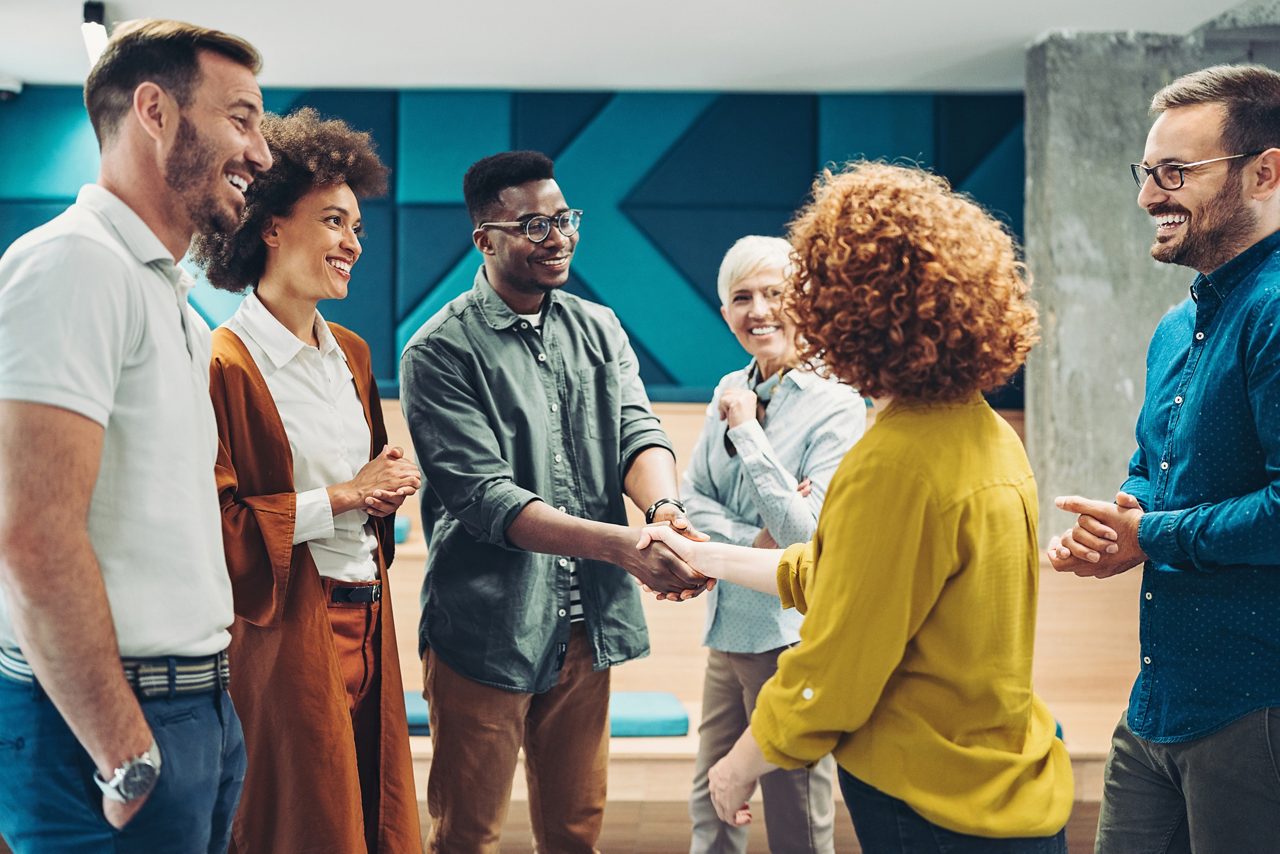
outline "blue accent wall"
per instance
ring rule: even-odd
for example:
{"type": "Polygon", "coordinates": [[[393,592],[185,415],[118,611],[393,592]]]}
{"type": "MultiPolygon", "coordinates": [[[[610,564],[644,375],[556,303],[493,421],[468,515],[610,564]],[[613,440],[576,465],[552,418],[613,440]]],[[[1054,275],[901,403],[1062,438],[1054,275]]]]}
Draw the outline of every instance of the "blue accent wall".
{"type": "MultiPolygon", "coordinates": [[[[558,178],[569,202],[585,211],[582,235],[568,290],[613,307],[632,339],[653,398],[705,400],[720,377],[746,360],[719,317],[714,278],[722,255],[737,237],[748,233],[781,234],[821,167],[859,157],[911,160],[936,170],[1022,232],[1024,169],[1022,95],[469,92],[269,89],[264,93],[268,108],[281,113],[306,105],[371,132],[393,172],[390,197],[362,203],[368,234],[348,299],[320,306],[327,317],[351,327],[369,341],[383,394],[395,395],[398,352],[415,330],[446,302],[469,287],[481,260],[470,243],[470,224],[462,204],[461,177],[469,163],[507,148],[537,148],[556,158],[558,178]]],[[[76,87],[29,86],[20,98],[0,108],[0,247],[62,210],[97,172],[98,151],[76,87]]],[[[191,299],[211,325],[233,313],[239,298],[199,284],[191,299]]],[[[1021,406],[1021,393],[1016,384],[995,399],[999,405],[1021,406]]]]}

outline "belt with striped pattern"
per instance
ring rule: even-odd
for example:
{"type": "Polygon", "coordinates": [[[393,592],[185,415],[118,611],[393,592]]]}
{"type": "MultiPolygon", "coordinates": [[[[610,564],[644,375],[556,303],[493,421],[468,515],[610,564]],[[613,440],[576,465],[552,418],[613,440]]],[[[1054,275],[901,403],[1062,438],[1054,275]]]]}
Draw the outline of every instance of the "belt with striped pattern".
{"type": "MultiPolygon", "coordinates": [[[[180,694],[205,693],[223,689],[229,684],[229,667],[226,651],[210,656],[196,657],[122,658],[124,676],[139,697],[154,698],[180,694]]],[[[29,664],[19,652],[0,648],[0,676],[25,684],[32,684],[36,681],[29,664]]]]}

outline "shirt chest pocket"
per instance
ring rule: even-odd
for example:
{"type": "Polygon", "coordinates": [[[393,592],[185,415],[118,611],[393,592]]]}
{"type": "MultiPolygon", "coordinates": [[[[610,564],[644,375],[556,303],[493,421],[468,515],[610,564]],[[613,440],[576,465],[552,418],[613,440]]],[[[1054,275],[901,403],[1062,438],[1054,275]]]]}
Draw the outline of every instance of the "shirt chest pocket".
{"type": "Polygon", "coordinates": [[[576,432],[593,439],[602,439],[617,436],[620,418],[620,398],[619,363],[615,360],[579,369],[572,375],[574,385],[570,390],[572,405],[571,417],[576,432]]]}

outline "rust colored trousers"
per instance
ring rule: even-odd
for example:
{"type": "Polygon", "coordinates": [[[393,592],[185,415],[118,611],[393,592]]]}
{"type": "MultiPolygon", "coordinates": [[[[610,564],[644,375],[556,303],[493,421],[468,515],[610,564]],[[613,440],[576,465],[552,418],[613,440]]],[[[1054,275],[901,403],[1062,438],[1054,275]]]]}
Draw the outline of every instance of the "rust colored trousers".
{"type": "MultiPolygon", "coordinates": [[[[336,581],[330,578],[322,578],[325,600],[340,668],[344,679],[355,742],[367,851],[376,853],[377,845],[380,787],[380,703],[381,699],[380,660],[380,602],[360,603],[332,602],[332,590],[335,586],[348,587],[374,586],[377,582],[362,584],[336,581]]],[[[317,749],[324,750],[324,745],[316,745],[317,749]]]]}

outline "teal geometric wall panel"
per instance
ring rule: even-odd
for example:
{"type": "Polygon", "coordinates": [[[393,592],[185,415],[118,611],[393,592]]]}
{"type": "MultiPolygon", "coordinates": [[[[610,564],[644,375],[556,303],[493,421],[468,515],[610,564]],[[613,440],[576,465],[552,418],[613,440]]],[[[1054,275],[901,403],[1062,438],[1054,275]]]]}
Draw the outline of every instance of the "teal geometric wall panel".
{"type": "Polygon", "coordinates": [[[554,92],[550,93],[526,92],[512,95],[512,148],[542,151],[554,159],[581,131],[612,98],[610,93],[595,92],[577,93],[554,92]]]}
{"type": "Polygon", "coordinates": [[[1012,233],[1020,239],[1023,232],[1023,189],[1025,165],[1024,127],[1020,120],[985,154],[964,179],[957,181],[956,187],[970,195],[986,209],[1008,224],[1012,233]]]}
{"type": "Polygon", "coordinates": [[[74,199],[82,185],[96,180],[99,164],[98,144],[84,110],[82,90],[76,87],[34,85],[26,87],[18,98],[0,105],[0,199],[21,201],[74,199]]]}
{"type": "Polygon", "coordinates": [[[45,201],[0,201],[0,248],[6,247],[20,236],[52,219],[63,212],[74,202],[73,198],[45,201]]]}
{"type": "MultiPolygon", "coordinates": [[[[325,316],[349,326],[369,341],[382,393],[395,395],[398,351],[418,327],[450,299],[470,288],[482,257],[473,249],[460,186],[465,168],[482,156],[523,146],[545,151],[556,159],[558,178],[569,203],[586,211],[568,290],[613,307],[633,342],[643,376],[654,398],[704,400],[720,376],[747,361],[720,318],[714,280],[724,251],[744,233],[782,234],[819,168],[860,156],[923,161],[1005,220],[1020,235],[1024,188],[1021,94],[974,95],[396,91],[268,89],[263,93],[268,109],[281,113],[305,104],[371,132],[392,173],[388,198],[361,200],[367,229],[348,300],[321,304],[325,316]]],[[[97,170],[96,146],[76,87],[31,87],[0,111],[0,247],[63,210],[97,170]]],[[[231,315],[241,298],[199,284],[191,301],[212,325],[231,315]]],[[[1019,388],[1006,390],[1003,405],[1018,405],[1019,388]]]]}
{"type": "Polygon", "coordinates": [[[690,128],[629,194],[626,206],[702,208],[712,211],[746,207],[784,207],[794,210],[807,193],[813,174],[812,150],[814,143],[817,99],[810,95],[734,95],[717,97],[690,128]]]}
{"type": "Polygon", "coordinates": [[[472,267],[479,268],[482,259],[471,241],[472,224],[463,204],[453,205],[400,205],[398,210],[395,308],[397,318],[407,317],[464,257],[471,259],[472,267]]]}
{"type": "Polygon", "coordinates": [[[501,93],[419,92],[402,92],[399,97],[399,149],[402,154],[395,170],[398,203],[459,203],[463,202],[462,177],[469,164],[482,157],[511,147],[511,95],[501,93]]]}
{"type": "MultiPolygon", "coordinates": [[[[630,217],[714,312],[719,313],[720,302],[717,290],[717,279],[720,263],[724,254],[738,238],[750,234],[783,236],[795,211],[796,205],[762,208],[639,207],[628,205],[626,211],[630,217]]],[[[745,357],[740,349],[736,353],[743,361],[745,357]]]]}
{"type": "Polygon", "coordinates": [[[714,384],[725,371],[719,367],[739,358],[740,349],[717,315],[624,212],[621,205],[638,182],[653,169],[714,101],[713,95],[624,93],[616,95],[563,151],[557,161],[557,177],[570,205],[584,209],[582,236],[575,254],[574,269],[583,282],[617,313],[622,322],[647,344],[652,354],[678,385],[704,387],[714,384]]]}
{"type": "Polygon", "coordinates": [[[395,198],[394,174],[399,163],[397,134],[399,110],[397,93],[385,90],[292,90],[287,111],[311,106],[325,119],[334,118],[341,119],[351,127],[371,133],[379,157],[393,169],[390,184],[390,198],[395,198]]]}
{"type": "Polygon", "coordinates": [[[935,142],[935,95],[869,94],[865,95],[824,95],[819,97],[817,168],[821,169],[831,164],[839,165],[851,159],[905,159],[927,167],[934,162],[935,142]]]}

